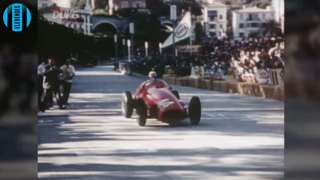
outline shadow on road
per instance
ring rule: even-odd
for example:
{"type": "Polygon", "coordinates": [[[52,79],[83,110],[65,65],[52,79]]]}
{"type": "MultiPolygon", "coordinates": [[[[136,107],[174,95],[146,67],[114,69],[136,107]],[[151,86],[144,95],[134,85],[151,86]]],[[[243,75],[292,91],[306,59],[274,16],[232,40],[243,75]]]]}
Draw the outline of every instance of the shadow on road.
{"type": "Polygon", "coordinates": [[[39,178],[44,179],[121,179],[200,179],[237,177],[242,176],[254,179],[280,179],[283,174],[283,121],[283,105],[277,101],[260,99],[220,93],[183,87],[176,87],[181,93],[182,99],[187,102],[192,95],[200,95],[204,108],[202,121],[199,126],[190,126],[189,122],[184,122],[178,126],[173,127],[151,120],[147,122],[147,127],[139,127],[135,119],[127,119],[122,117],[120,110],[121,91],[128,90],[133,91],[142,80],[138,78],[122,76],[110,71],[106,68],[100,68],[85,69],[80,72],[75,82],[70,102],[70,108],[65,111],[49,112],[40,116],[38,125],[39,133],[39,178]]]}
{"type": "MultiPolygon", "coordinates": [[[[233,176],[235,177],[242,173],[251,172],[262,172],[262,174],[255,177],[259,178],[274,179],[281,179],[274,176],[276,173],[280,178],[283,171],[281,158],[270,158],[266,161],[262,162],[260,158],[249,162],[244,162],[233,166],[220,164],[220,160],[225,159],[230,159],[245,156],[273,156],[278,153],[279,157],[282,153],[282,150],[277,148],[272,148],[270,149],[247,149],[237,150],[201,149],[194,149],[190,150],[184,149],[177,149],[173,150],[167,149],[162,149],[156,152],[146,153],[139,153],[133,152],[121,153],[113,152],[115,153],[95,154],[85,154],[88,158],[97,156],[119,158],[132,158],[137,160],[142,159],[155,159],[154,164],[153,165],[111,164],[107,162],[101,163],[75,164],[59,165],[51,163],[41,163],[38,171],[50,173],[58,172],[57,177],[51,177],[47,179],[63,179],[74,178],[88,179],[92,178],[92,172],[97,177],[108,179],[151,179],[156,177],[162,180],[167,175],[174,173],[180,174],[182,178],[180,179],[199,179],[195,177],[198,174],[219,174],[219,176],[233,176]],[[156,159],[161,158],[172,158],[176,160],[181,160],[186,159],[196,157],[205,159],[206,163],[202,164],[176,165],[157,165],[156,159]],[[189,176],[185,176],[184,172],[189,172],[189,176]],[[267,173],[271,173],[273,175],[268,177],[267,173]],[[84,174],[80,176],[77,176],[78,173],[84,174]]],[[[69,154],[53,154],[53,156],[62,158],[75,155],[69,154]]]]}

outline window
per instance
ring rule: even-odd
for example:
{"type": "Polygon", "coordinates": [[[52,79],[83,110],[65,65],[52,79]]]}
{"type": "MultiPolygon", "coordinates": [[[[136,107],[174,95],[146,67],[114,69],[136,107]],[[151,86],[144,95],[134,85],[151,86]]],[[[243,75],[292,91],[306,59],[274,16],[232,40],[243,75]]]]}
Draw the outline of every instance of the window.
{"type": "Polygon", "coordinates": [[[259,20],[259,18],[258,14],[252,13],[250,14],[248,14],[248,19],[246,20],[253,21],[259,20]]]}
{"type": "Polygon", "coordinates": [[[239,33],[240,38],[241,37],[244,37],[244,33],[239,33]]]}
{"type": "Polygon", "coordinates": [[[255,28],[259,27],[259,23],[251,23],[251,27],[254,28],[255,28]]]}
{"type": "Polygon", "coordinates": [[[223,19],[223,15],[219,15],[219,19],[222,20],[223,19]]]}
{"type": "Polygon", "coordinates": [[[121,8],[130,8],[129,3],[128,1],[122,1],[121,4],[121,8]]]}
{"type": "Polygon", "coordinates": [[[242,14],[240,14],[240,20],[244,20],[244,15],[242,14]]]}
{"type": "Polygon", "coordinates": [[[217,11],[211,10],[209,11],[208,12],[208,16],[211,17],[217,17],[217,13],[218,15],[217,11]]]}
{"type": "Polygon", "coordinates": [[[136,8],[144,8],[145,6],[146,5],[142,2],[140,1],[136,1],[132,3],[132,6],[136,8]]]}
{"type": "Polygon", "coordinates": [[[215,37],[216,35],[216,33],[215,32],[211,32],[208,34],[212,37],[215,37]]]}
{"type": "Polygon", "coordinates": [[[217,16],[217,14],[218,16],[217,11],[208,11],[208,16],[211,22],[212,21],[216,21],[217,16]]]}
{"type": "Polygon", "coordinates": [[[216,29],[216,25],[214,24],[210,24],[209,27],[211,29],[216,29]]]}
{"type": "Polygon", "coordinates": [[[244,24],[242,23],[240,23],[239,26],[239,28],[244,28],[244,24]]]}
{"type": "Polygon", "coordinates": [[[209,17],[210,21],[216,21],[216,17],[209,17]]]}

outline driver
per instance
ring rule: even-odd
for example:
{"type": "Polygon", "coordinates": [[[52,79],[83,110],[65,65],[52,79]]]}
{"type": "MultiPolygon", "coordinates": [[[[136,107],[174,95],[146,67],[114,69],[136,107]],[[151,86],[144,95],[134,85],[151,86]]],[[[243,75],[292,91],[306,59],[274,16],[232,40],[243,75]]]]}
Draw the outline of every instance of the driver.
{"type": "Polygon", "coordinates": [[[149,79],[143,82],[139,87],[136,92],[137,97],[138,96],[145,91],[150,88],[170,88],[168,84],[164,81],[160,79],[157,78],[157,73],[153,70],[149,72],[148,77],[149,79]]]}

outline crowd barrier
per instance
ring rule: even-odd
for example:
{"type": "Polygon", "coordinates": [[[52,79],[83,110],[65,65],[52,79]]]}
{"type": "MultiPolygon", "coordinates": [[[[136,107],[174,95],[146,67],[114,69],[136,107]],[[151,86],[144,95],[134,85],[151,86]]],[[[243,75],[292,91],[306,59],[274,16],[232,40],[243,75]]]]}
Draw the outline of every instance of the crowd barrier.
{"type": "MultiPolygon", "coordinates": [[[[284,73],[282,69],[271,69],[267,70],[260,70],[255,74],[245,74],[241,75],[240,81],[244,82],[264,84],[273,85],[278,85],[283,86],[284,84],[284,73]]],[[[210,75],[210,73],[205,71],[203,66],[195,66],[191,68],[191,73],[190,77],[195,78],[205,78],[207,77],[222,80],[220,79],[225,79],[222,74],[220,74],[210,75]]]]}
{"type": "Polygon", "coordinates": [[[201,78],[183,77],[179,77],[165,76],[162,78],[170,84],[185,86],[204,89],[223,92],[231,93],[235,93],[243,95],[261,97],[267,98],[269,99],[284,100],[285,97],[284,92],[284,86],[276,85],[265,85],[254,83],[249,83],[229,81],[218,81],[207,79],[201,78]]]}
{"type": "Polygon", "coordinates": [[[259,70],[258,72],[258,76],[257,80],[262,84],[277,85],[284,86],[284,71],[281,69],[274,69],[270,70],[259,70]]]}

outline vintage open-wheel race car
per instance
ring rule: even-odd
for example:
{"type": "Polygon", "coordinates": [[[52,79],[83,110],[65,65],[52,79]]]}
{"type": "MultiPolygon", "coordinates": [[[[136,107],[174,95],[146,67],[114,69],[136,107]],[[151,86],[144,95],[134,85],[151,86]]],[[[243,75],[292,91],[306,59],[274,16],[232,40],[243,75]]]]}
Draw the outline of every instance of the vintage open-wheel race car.
{"type": "Polygon", "coordinates": [[[135,94],[133,95],[128,91],[124,92],[122,102],[122,112],[126,118],[131,118],[134,111],[136,111],[138,124],[144,127],[148,118],[153,118],[166,123],[170,125],[175,125],[184,119],[189,118],[192,125],[198,125],[201,119],[201,103],[199,97],[195,96],[192,97],[188,105],[181,101],[178,91],[173,90],[164,82],[160,80],[156,80],[159,82],[146,82],[139,86],[135,94]]]}

